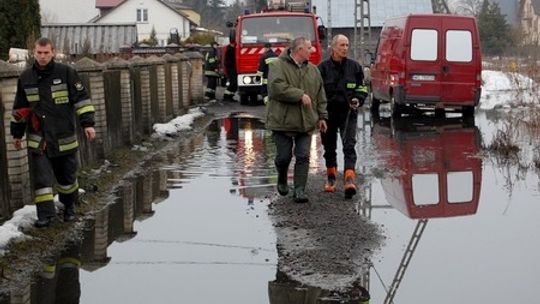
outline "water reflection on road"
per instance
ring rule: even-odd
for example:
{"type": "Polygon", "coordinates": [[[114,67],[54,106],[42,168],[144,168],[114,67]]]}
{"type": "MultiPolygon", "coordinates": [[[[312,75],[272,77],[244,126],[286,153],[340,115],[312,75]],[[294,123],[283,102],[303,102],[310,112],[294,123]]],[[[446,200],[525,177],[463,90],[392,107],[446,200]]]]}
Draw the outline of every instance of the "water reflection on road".
{"type": "MultiPolygon", "coordinates": [[[[98,212],[86,230],[82,242],[67,249],[39,275],[34,284],[18,294],[13,294],[11,303],[27,303],[23,299],[34,299],[31,303],[52,303],[63,297],[80,296],[81,303],[318,303],[335,303],[336,293],[291,282],[277,265],[276,236],[267,212],[276,179],[273,167],[274,146],[260,121],[242,113],[211,122],[206,132],[180,144],[150,166],[139,176],[123,181],[109,207],[98,212]],[[70,268],[60,267],[67,260],[70,268]]],[[[373,258],[368,269],[363,269],[357,290],[364,286],[371,295],[371,303],[534,303],[536,298],[535,289],[540,283],[540,245],[537,241],[540,229],[537,173],[528,170],[520,183],[515,183],[510,196],[506,186],[508,175],[481,148],[481,144],[495,132],[494,123],[480,112],[474,126],[458,119],[410,121],[384,119],[374,122],[367,116],[359,119],[358,172],[362,174],[362,193],[353,203],[359,206],[358,213],[383,227],[387,242],[373,258]]],[[[318,137],[314,137],[311,173],[322,172],[323,165],[318,137]]]]}

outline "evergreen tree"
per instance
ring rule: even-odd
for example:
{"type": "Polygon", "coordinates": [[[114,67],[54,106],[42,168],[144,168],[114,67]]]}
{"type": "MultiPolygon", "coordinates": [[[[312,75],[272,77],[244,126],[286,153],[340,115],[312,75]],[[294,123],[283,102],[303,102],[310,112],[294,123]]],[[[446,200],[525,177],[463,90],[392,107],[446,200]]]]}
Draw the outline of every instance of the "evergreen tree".
{"type": "Polygon", "coordinates": [[[25,48],[32,47],[35,39],[39,38],[40,34],[40,25],[41,25],[39,4],[38,0],[20,0],[16,1],[8,0],[0,0],[0,59],[7,59],[8,52],[10,47],[25,48]]]}
{"type": "Polygon", "coordinates": [[[505,17],[501,12],[498,3],[491,3],[487,0],[485,0],[482,5],[480,12],[477,17],[477,21],[479,29],[480,39],[482,46],[482,53],[488,55],[501,55],[507,47],[512,44],[511,31],[510,25],[506,22],[505,17]]]}

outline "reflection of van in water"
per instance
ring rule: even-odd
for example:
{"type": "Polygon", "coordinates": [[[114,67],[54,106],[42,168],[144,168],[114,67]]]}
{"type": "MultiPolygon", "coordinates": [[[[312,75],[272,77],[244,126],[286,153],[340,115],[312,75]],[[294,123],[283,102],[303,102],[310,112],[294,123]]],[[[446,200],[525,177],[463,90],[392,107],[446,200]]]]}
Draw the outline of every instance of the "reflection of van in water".
{"type": "Polygon", "coordinates": [[[376,57],[371,69],[372,113],[378,114],[380,102],[389,102],[391,106],[392,116],[396,117],[405,112],[407,106],[423,109],[434,109],[437,114],[444,114],[445,110],[460,110],[465,117],[473,117],[474,107],[478,105],[481,93],[481,55],[479,37],[476,22],[473,17],[438,14],[429,15],[410,15],[386,20],[379,39],[376,57]]]}
{"type": "Polygon", "coordinates": [[[373,126],[373,137],[381,162],[385,163],[389,170],[397,174],[381,179],[381,184],[387,200],[390,205],[412,219],[420,219],[442,217],[450,217],[476,214],[480,196],[482,173],[482,160],[477,155],[480,150],[480,132],[476,126],[467,124],[459,119],[428,120],[399,118],[381,120],[373,126]]]}

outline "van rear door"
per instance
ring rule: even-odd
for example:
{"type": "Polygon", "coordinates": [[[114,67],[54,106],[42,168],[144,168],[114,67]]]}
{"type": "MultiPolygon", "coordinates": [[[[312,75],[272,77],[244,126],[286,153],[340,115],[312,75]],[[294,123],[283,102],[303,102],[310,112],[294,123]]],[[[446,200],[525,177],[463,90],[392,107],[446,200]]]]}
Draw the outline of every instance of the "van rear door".
{"type": "Polygon", "coordinates": [[[427,16],[410,17],[407,26],[409,38],[407,42],[410,42],[405,74],[405,83],[407,99],[413,100],[417,102],[428,101],[435,102],[440,100],[441,88],[440,79],[441,69],[440,67],[442,63],[441,59],[442,53],[439,51],[441,18],[431,18],[427,16]]]}
{"type": "Polygon", "coordinates": [[[455,103],[469,105],[475,100],[475,84],[477,79],[479,60],[474,48],[476,39],[476,27],[473,18],[442,18],[442,31],[441,35],[442,39],[443,59],[443,63],[441,71],[441,101],[447,103],[455,103]]]}

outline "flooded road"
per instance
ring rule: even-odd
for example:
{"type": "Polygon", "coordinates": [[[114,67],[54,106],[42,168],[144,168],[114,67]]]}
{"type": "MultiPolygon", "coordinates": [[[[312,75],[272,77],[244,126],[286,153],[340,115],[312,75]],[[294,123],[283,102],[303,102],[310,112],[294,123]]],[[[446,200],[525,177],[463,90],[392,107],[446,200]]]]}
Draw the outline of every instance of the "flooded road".
{"type": "MultiPolygon", "coordinates": [[[[373,123],[367,113],[359,121],[357,172],[361,175],[360,195],[348,202],[358,217],[380,227],[385,240],[355,276],[362,278],[355,283],[369,291],[373,303],[536,303],[536,288],[540,283],[540,245],[538,241],[540,230],[539,172],[511,164],[502,164],[482,149],[492,140],[500,123],[485,113],[477,113],[476,125],[463,123],[458,119],[404,123],[383,119],[373,123]]],[[[143,174],[125,182],[111,206],[98,214],[75,253],[81,260],[78,284],[65,286],[59,271],[54,279],[56,290],[80,290],[80,303],[317,303],[338,303],[334,294],[309,286],[297,287],[278,266],[276,220],[270,216],[276,178],[273,163],[275,151],[270,135],[259,120],[248,115],[238,114],[213,121],[206,131],[158,158],[143,174]]],[[[324,167],[318,136],[313,138],[311,173],[320,175],[324,167]]],[[[33,299],[54,282],[43,274],[32,287],[33,299]]],[[[310,194],[312,198],[325,196],[321,189],[310,194]]]]}

